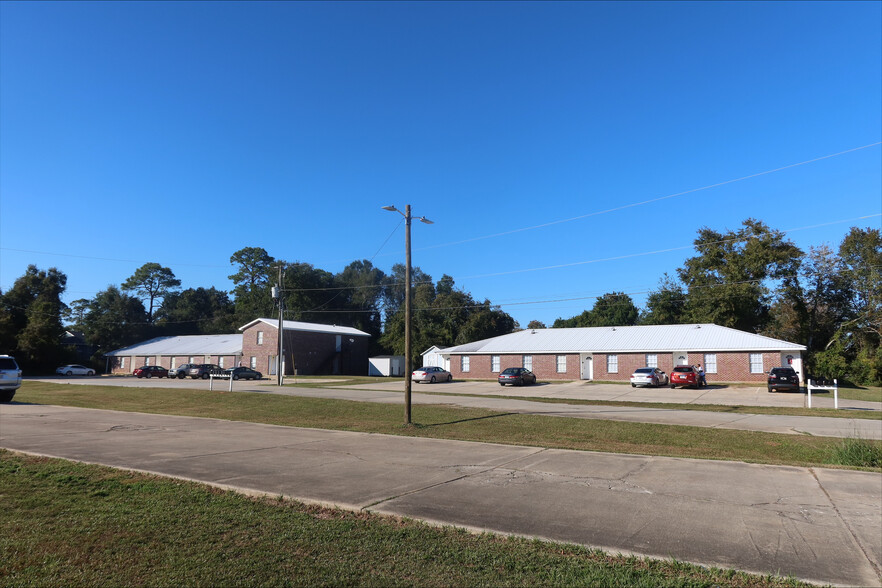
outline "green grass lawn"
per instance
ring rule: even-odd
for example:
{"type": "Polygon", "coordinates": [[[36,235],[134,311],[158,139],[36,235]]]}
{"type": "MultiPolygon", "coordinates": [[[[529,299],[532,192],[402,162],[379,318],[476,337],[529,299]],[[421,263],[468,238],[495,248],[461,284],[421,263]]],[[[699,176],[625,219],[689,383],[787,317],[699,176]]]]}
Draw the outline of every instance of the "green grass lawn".
{"type": "Polygon", "coordinates": [[[192,483],[59,460],[24,456],[0,450],[0,586],[381,586],[709,586],[754,587],[807,586],[793,580],[704,568],[672,561],[612,555],[581,547],[435,527],[408,520],[322,508],[274,498],[253,498],[192,483]]]}
{"type": "MultiPolygon", "coordinates": [[[[214,418],[289,426],[306,427],[568,449],[680,457],[733,460],[780,465],[848,467],[841,457],[842,439],[708,428],[518,414],[459,407],[415,405],[413,411],[414,426],[404,427],[402,406],[385,404],[253,393],[179,389],[146,389],[105,386],[72,385],[26,381],[14,399],[23,402],[214,418]]],[[[870,455],[882,452],[882,441],[866,441],[870,455]]]]}

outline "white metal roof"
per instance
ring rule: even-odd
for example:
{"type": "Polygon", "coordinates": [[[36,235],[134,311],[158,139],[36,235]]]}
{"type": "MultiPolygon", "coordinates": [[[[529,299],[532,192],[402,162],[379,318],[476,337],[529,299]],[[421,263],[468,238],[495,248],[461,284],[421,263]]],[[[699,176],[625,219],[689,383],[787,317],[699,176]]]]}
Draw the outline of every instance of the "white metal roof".
{"type": "Polygon", "coordinates": [[[509,334],[444,349],[442,353],[530,353],[635,352],[720,351],[763,351],[806,350],[805,346],[712,324],[690,324],[686,325],[667,325],[575,328],[527,329],[509,334]]]}
{"type": "Polygon", "coordinates": [[[220,335],[200,335],[159,337],[134,345],[109,352],[107,356],[155,355],[160,356],[237,355],[242,353],[243,334],[222,334],[220,335]]]}
{"type": "MultiPolygon", "coordinates": [[[[314,332],[351,335],[356,336],[370,336],[370,334],[351,327],[310,323],[295,321],[285,320],[283,324],[284,330],[288,330],[314,332]]],[[[242,331],[258,323],[264,323],[269,326],[278,329],[278,319],[264,318],[258,318],[239,328],[242,331]]]]}

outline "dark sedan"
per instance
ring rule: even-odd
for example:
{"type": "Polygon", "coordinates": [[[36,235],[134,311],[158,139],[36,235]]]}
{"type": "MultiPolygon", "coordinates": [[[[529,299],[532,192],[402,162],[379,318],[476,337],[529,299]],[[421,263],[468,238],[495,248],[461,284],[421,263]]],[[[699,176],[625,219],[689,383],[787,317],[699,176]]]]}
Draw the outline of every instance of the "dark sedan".
{"type": "Polygon", "coordinates": [[[787,367],[777,367],[771,369],[767,378],[767,384],[768,392],[781,391],[791,391],[800,392],[800,384],[798,374],[793,368],[787,367]]]}
{"type": "Polygon", "coordinates": [[[245,379],[246,380],[261,380],[264,376],[259,372],[247,367],[238,367],[225,370],[229,375],[230,373],[233,380],[245,379]]]}
{"type": "Polygon", "coordinates": [[[157,377],[164,378],[168,377],[168,371],[166,368],[159,366],[152,366],[146,365],[135,369],[132,374],[139,378],[148,378],[157,377]]]}
{"type": "Polygon", "coordinates": [[[535,375],[529,370],[525,368],[507,368],[498,375],[498,383],[502,386],[509,384],[519,386],[530,384],[535,384],[537,380],[535,375]]]}

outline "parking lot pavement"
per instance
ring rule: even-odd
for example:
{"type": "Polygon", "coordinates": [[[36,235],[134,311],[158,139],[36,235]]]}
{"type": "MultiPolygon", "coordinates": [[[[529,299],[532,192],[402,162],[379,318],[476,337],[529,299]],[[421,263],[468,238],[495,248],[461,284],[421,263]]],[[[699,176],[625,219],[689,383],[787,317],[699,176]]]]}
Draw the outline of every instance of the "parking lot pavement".
{"type": "Polygon", "coordinates": [[[793,576],[815,582],[842,585],[879,585],[882,553],[882,475],[876,473],[572,451],[286,427],[210,419],[13,403],[0,406],[0,447],[32,453],[188,479],[245,492],[287,496],[304,501],[490,531],[576,543],[617,552],[640,554],[755,572],[793,576]]]}

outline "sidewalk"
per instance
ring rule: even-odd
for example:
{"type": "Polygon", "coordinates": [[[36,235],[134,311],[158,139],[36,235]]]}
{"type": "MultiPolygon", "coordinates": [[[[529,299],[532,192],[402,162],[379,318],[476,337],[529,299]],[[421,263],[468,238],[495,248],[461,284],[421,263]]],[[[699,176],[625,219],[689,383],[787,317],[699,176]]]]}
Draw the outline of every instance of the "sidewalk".
{"type": "Polygon", "coordinates": [[[755,572],[789,575],[816,582],[843,585],[882,585],[882,476],[874,473],[571,451],[285,427],[208,419],[12,403],[0,406],[0,446],[21,451],[162,474],[244,491],[287,496],[301,500],[478,529],[577,543],[622,553],[633,553],[755,572]]]}

